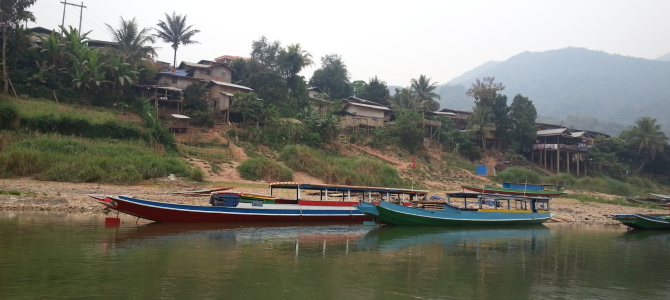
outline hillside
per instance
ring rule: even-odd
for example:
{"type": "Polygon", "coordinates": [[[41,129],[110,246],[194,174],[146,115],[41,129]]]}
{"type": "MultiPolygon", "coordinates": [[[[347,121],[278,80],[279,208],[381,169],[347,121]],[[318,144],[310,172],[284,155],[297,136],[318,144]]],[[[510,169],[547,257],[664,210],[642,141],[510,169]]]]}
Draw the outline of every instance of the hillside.
{"type": "MultiPolygon", "coordinates": [[[[594,116],[604,122],[614,122],[626,127],[630,125],[640,116],[650,116],[656,118],[666,131],[670,125],[666,117],[666,112],[670,110],[670,87],[667,83],[670,79],[670,61],[652,60],[623,56],[580,48],[567,48],[543,52],[524,52],[502,62],[490,62],[465,73],[446,84],[438,87],[438,92],[442,98],[440,102],[442,108],[470,110],[473,104],[471,99],[463,95],[475,79],[493,76],[507,88],[502,93],[508,96],[509,102],[518,92],[534,101],[539,115],[563,121],[567,116],[594,116]]],[[[580,128],[582,124],[572,124],[580,128]]]]}

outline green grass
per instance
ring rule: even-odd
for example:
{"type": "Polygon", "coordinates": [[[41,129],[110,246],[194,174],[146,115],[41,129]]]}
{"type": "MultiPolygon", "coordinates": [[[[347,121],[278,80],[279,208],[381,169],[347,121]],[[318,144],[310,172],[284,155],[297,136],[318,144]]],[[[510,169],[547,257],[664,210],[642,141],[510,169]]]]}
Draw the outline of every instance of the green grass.
{"type": "Polygon", "coordinates": [[[396,169],[386,165],[379,161],[362,157],[354,158],[338,157],[324,154],[307,146],[291,145],[283,148],[280,154],[279,160],[295,171],[303,172],[329,183],[336,184],[372,186],[397,187],[402,187],[407,185],[400,177],[396,169]]]}
{"type": "Polygon", "coordinates": [[[132,184],[145,179],[164,177],[170,174],[187,177],[193,174],[185,164],[177,158],[157,154],[139,142],[103,141],[90,141],[73,138],[53,136],[37,136],[14,143],[0,153],[0,177],[27,176],[33,176],[37,179],[41,180],[67,182],[97,182],[119,184],[132,184]]]}
{"type": "Polygon", "coordinates": [[[47,115],[52,115],[59,118],[66,117],[73,119],[84,119],[93,124],[102,124],[110,122],[118,122],[116,115],[113,111],[98,108],[88,107],[85,109],[80,109],[70,106],[61,106],[52,101],[37,101],[33,100],[29,101],[23,101],[13,98],[5,97],[4,99],[16,107],[19,115],[19,117],[29,119],[47,115]]]}
{"type": "Polygon", "coordinates": [[[0,195],[21,195],[22,193],[18,191],[8,190],[0,190],[0,195]]]}

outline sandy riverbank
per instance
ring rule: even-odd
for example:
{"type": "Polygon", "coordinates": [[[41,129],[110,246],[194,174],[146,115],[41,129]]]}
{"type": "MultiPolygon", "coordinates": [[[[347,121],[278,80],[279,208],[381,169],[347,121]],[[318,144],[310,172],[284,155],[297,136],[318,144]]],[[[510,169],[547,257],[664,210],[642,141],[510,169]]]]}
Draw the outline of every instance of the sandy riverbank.
{"type": "MultiPolygon", "coordinates": [[[[191,197],[173,194],[173,192],[221,187],[226,185],[213,185],[205,186],[174,180],[162,179],[149,182],[145,185],[123,186],[89,183],[66,183],[37,181],[29,179],[0,179],[0,190],[13,191],[20,191],[23,195],[0,195],[0,211],[42,211],[65,212],[75,214],[98,214],[102,215],[106,213],[102,206],[94,202],[87,194],[131,195],[140,198],[179,203],[198,204],[207,203],[208,199],[201,197],[191,197]]],[[[646,209],[600,203],[582,203],[576,200],[568,198],[552,199],[552,213],[556,213],[552,219],[551,223],[576,223],[621,226],[623,231],[626,227],[611,219],[609,215],[619,213],[662,213],[663,210],[646,209]]],[[[232,184],[233,190],[250,193],[267,194],[268,190],[261,185],[257,187],[237,187],[232,184]]],[[[435,192],[436,195],[443,195],[443,192],[435,192]]]]}

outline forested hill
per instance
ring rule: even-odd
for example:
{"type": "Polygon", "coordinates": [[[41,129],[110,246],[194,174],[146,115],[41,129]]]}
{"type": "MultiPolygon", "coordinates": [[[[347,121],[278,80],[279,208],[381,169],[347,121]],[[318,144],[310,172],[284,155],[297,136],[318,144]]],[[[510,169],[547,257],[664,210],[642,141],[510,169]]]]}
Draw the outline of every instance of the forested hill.
{"type": "Polygon", "coordinates": [[[594,130],[601,130],[611,134],[618,134],[617,129],[631,125],[639,116],[649,116],[657,119],[665,131],[670,130],[670,119],[667,114],[670,110],[670,61],[650,60],[611,54],[579,48],[567,48],[543,52],[524,52],[502,62],[489,62],[468,72],[444,85],[438,87],[441,107],[462,110],[471,110],[473,105],[472,98],[465,97],[465,92],[477,78],[494,76],[497,82],[501,82],[506,88],[502,93],[508,96],[508,105],[517,93],[530,98],[534,103],[540,116],[552,120],[585,124],[562,124],[566,126],[594,130]],[[599,122],[596,126],[609,128],[582,128],[599,122]],[[590,115],[600,119],[595,121],[593,117],[584,117],[590,115]],[[617,123],[621,125],[608,124],[604,123],[617,123]]]}

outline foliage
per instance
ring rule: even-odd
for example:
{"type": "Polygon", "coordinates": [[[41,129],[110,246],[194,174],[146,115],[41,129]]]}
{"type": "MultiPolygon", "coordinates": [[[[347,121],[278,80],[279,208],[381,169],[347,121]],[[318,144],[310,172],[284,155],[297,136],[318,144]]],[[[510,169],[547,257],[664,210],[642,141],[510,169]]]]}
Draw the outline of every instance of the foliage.
{"type": "Polygon", "coordinates": [[[197,167],[190,169],[190,170],[188,177],[192,180],[200,182],[204,181],[204,176],[205,176],[204,172],[201,168],[197,167]]]}
{"type": "Polygon", "coordinates": [[[514,98],[509,110],[509,117],[511,121],[511,127],[508,135],[509,137],[508,142],[513,150],[520,152],[531,147],[537,135],[537,131],[535,127],[535,121],[537,117],[537,113],[532,101],[518,93],[514,98]]]}
{"type": "Polygon", "coordinates": [[[334,137],[337,130],[337,125],[339,121],[339,118],[331,113],[330,112],[323,116],[309,107],[305,107],[298,116],[298,119],[303,122],[308,132],[317,134],[319,138],[319,142],[315,143],[307,143],[312,146],[319,146],[332,140],[334,137]]]}
{"type": "Polygon", "coordinates": [[[230,110],[232,113],[236,113],[241,114],[243,118],[243,122],[252,121],[258,121],[263,117],[263,112],[264,104],[262,100],[258,98],[256,94],[252,92],[253,93],[234,93],[233,99],[230,110]]]}
{"type": "Polygon", "coordinates": [[[467,90],[466,95],[474,98],[475,107],[476,106],[482,105],[492,107],[493,105],[493,100],[500,94],[497,94],[506,88],[500,83],[495,83],[495,77],[484,77],[481,81],[477,78],[475,82],[476,83],[472,83],[471,88],[467,90]]]}
{"type": "Polygon", "coordinates": [[[418,79],[411,79],[411,89],[415,94],[419,102],[424,102],[426,103],[422,106],[424,110],[429,111],[437,111],[441,105],[434,99],[440,99],[440,96],[434,92],[436,88],[435,82],[430,82],[431,79],[424,75],[420,75],[418,79]]]}
{"type": "Polygon", "coordinates": [[[487,106],[480,105],[475,107],[473,114],[469,117],[468,124],[468,129],[473,131],[478,134],[481,139],[481,146],[484,151],[486,151],[486,136],[495,129],[496,124],[492,121],[493,117],[493,113],[491,108],[487,106]]]}
{"type": "Polygon", "coordinates": [[[347,67],[342,60],[342,57],[336,54],[330,54],[321,58],[321,67],[315,71],[309,82],[310,85],[319,88],[324,92],[330,95],[331,99],[341,99],[346,98],[352,95],[353,89],[349,83],[350,77],[347,67]]]}
{"type": "Polygon", "coordinates": [[[585,177],[580,179],[574,184],[573,188],[585,191],[597,192],[616,195],[627,196],[632,196],[638,193],[638,191],[635,187],[628,183],[622,182],[611,178],[605,177],[600,178],[598,177],[585,177]]]}
{"type": "Polygon", "coordinates": [[[156,116],[153,115],[154,111],[149,99],[141,98],[135,102],[135,109],[138,115],[140,115],[143,119],[143,126],[148,129],[151,137],[164,147],[167,152],[171,154],[176,154],[178,151],[173,135],[169,132],[167,128],[162,125],[156,116]]]}
{"type": "Polygon", "coordinates": [[[387,84],[383,81],[379,80],[377,76],[371,78],[367,84],[365,84],[364,88],[360,95],[357,95],[358,97],[385,105],[391,105],[391,98],[387,84]]]}
{"type": "Polygon", "coordinates": [[[423,132],[421,128],[422,122],[423,119],[419,113],[414,111],[400,109],[395,111],[396,115],[395,123],[390,128],[390,132],[398,146],[407,150],[412,154],[416,152],[422,144],[423,140],[423,132]]]}
{"type": "Polygon", "coordinates": [[[542,178],[542,182],[546,184],[551,184],[569,186],[573,185],[577,182],[577,178],[574,175],[566,173],[562,173],[558,174],[542,178]]]}
{"type": "Polygon", "coordinates": [[[163,177],[169,174],[176,174],[180,176],[188,175],[188,168],[176,158],[159,156],[149,149],[135,144],[120,142],[91,142],[70,138],[57,138],[52,136],[26,139],[20,142],[13,144],[0,154],[0,174],[8,174],[14,176],[28,176],[32,175],[41,180],[76,182],[98,182],[120,184],[132,184],[144,179],[163,177]]]}
{"type": "Polygon", "coordinates": [[[9,70],[7,62],[7,58],[10,51],[7,46],[10,39],[10,35],[11,31],[18,27],[24,21],[35,21],[34,15],[26,9],[33,5],[37,0],[0,0],[0,28],[2,36],[2,60],[0,63],[2,67],[3,80],[4,84],[3,89],[4,94],[9,92],[9,70]]]}
{"type": "Polygon", "coordinates": [[[622,137],[626,142],[626,143],[635,147],[638,153],[642,155],[643,159],[639,168],[638,171],[642,169],[646,163],[654,160],[657,153],[662,153],[664,148],[668,143],[668,138],[662,130],[660,124],[656,124],[656,119],[648,117],[640,117],[635,123],[635,125],[623,132],[622,137]]]}
{"type": "Polygon", "coordinates": [[[472,140],[467,133],[462,132],[458,130],[446,130],[441,133],[442,134],[441,139],[444,146],[453,153],[462,155],[472,161],[480,159],[482,155],[480,148],[472,142],[472,140]]]}
{"type": "Polygon", "coordinates": [[[245,161],[238,166],[237,169],[241,177],[248,180],[263,180],[268,182],[279,181],[290,181],[294,179],[291,170],[278,164],[277,163],[266,158],[253,158],[245,161]]]}
{"type": "Polygon", "coordinates": [[[280,154],[279,160],[283,161],[286,165],[295,171],[303,172],[333,184],[396,187],[402,187],[403,182],[395,169],[375,160],[360,157],[352,158],[337,157],[325,155],[316,150],[306,146],[296,145],[291,145],[283,148],[280,154]]]}
{"type": "Polygon", "coordinates": [[[11,125],[16,119],[18,115],[17,108],[12,105],[8,103],[4,102],[0,102],[0,129],[10,129],[11,125]]]}
{"type": "Polygon", "coordinates": [[[188,112],[204,112],[208,110],[208,105],[205,98],[208,92],[203,83],[190,83],[184,90],[184,96],[183,105],[184,109],[188,112]]]}
{"type": "Polygon", "coordinates": [[[540,183],[541,178],[539,174],[530,170],[519,168],[512,167],[504,170],[497,173],[495,178],[499,182],[525,183],[535,184],[540,183]]]}
{"type": "Polygon", "coordinates": [[[171,45],[174,50],[174,55],[173,66],[176,66],[176,53],[180,44],[186,45],[198,43],[198,42],[192,39],[194,35],[200,32],[200,30],[193,28],[193,25],[186,25],[186,15],[177,15],[175,11],[171,16],[165,13],[165,20],[160,20],[158,24],[157,23],[158,28],[153,28],[156,32],[154,36],[171,45]]]}
{"type": "Polygon", "coordinates": [[[154,47],[145,45],[151,43],[152,45],[155,41],[154,36],[150,35],[150,29],[147,28],[139,29],[135,18],[128,21],[124,20],[121,16],[118,30],[107,24],[105,24],[112,35],[115,42],[117,42],[119,46],[119,51],[125,60],[130,62],[131,65],[135,68],[138,63],[149,55],[155,55],[156,53],[154,47]]]}

